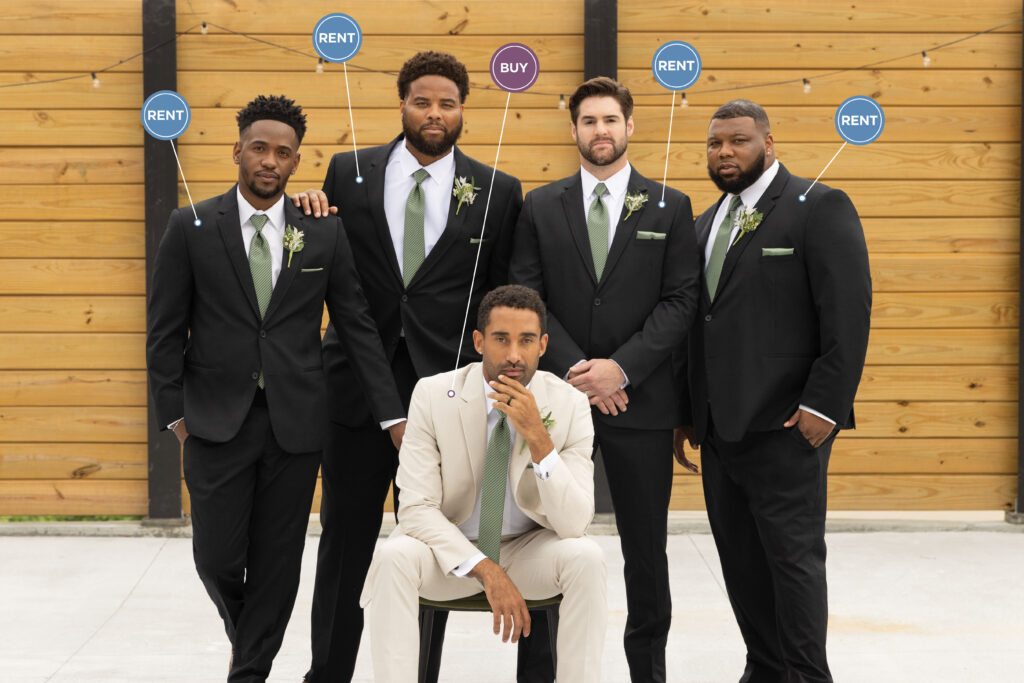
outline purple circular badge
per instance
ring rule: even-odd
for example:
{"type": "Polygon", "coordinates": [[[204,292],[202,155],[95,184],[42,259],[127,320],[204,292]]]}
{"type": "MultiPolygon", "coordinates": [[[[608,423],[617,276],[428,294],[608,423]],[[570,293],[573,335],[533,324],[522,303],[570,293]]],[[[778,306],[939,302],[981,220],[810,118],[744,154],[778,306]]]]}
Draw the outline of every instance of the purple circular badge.
{"type": "Polygon", "coordinates": [[[519,43],[509,43],[499,48],[494,54],[490,62],[490,73],[493,81],[502,89],[508,92],[522,92],[532,86],[539,76],[539,62],[535,53],[526,45],[519,43]]]}

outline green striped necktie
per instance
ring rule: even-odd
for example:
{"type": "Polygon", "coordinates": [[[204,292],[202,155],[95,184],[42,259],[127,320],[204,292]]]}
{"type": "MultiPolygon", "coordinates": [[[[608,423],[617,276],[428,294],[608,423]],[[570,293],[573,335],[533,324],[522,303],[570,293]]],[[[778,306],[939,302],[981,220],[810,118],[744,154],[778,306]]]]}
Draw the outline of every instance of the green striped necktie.
{"type": "Polygon", "coordinates": [[[497,563],[499,559],[501,538],[511,442],[511,437],[506,414],[500,413],[497,425],[493,430],[487,446],[482,484],[481,497],[479,531],[477,545],[480,551],[497,563]]]}
{"type": "MultiPolygon", "coordinates": [[[[268,216],[264,214],[255,214],[249,219],[257,231],[250,244],[249,257],[250,269],[257,298],[261,319],[265,316],[272,293],[273,288],[271,255],[268,242],[262,231],[268,221],[268,216]]],[[[258,386],[262,389],[265,385],[263,373],[261,369],[258,380],[258,386]]]]}
{"type": "Polygon", "coordinates": [[[403,243],[403,277],[404,283],[407,287],[422,264],[426,256],[424,231],[425,215],[425,194],[421,185],[424,180],[429,177],[429,172],[421,168],[413,173],[415,185],[408,195],[405,213],[405,219],[403,243]]]}
{"type": "Polygon", "coordinates": [[[709,297],[713,301],[715,297],[731,235],[735,214],[741,203],[740,195],[735,195],[730,203],[727,214],[719,225],[706,270],[706,281],[709,297]]]}

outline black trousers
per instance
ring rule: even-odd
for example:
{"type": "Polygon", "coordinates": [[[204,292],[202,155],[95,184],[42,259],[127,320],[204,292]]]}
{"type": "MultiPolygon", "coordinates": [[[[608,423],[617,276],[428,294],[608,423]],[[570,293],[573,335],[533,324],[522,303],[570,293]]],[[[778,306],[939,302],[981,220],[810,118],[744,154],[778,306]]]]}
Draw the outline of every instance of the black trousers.
{"type": "Polygon", "coordinates": [[[320,458],[320,452],[297,454],[284,452],[275,440],[265,403],[261,404],[261,391],[236,437],[227,443],[213,443],[191,435],[184,444],[183,469],[191,500],[194,558],[199,576],[222,617],[234,655],[227,681],[252,683],[265,681],[280,647],[298,589],[301,560],[320,458]]]}
{"type": "Polygon", "coordinates": [[[826,657],[827,606],[825,524],[828,464],[833,438],[813,449],[797,428],[749,434],[740,442],[724,442],[711,425],[702,449],[703,484],[708,513],[730,601],[747,649],[747,660],[741,683],[832,681],[826,657]]]}
{"type": "MultiPolygon", "coordinates": [[[[624,571],[628,612],[624,637],[624,647],[631,679],[635,683],[662,682],[666,680],[665,651],[671,620],[671,604],[667,552],[667,516],[673,478],[672,430],[641,430],[616,428],[595,420],[596,441],[600,448],[609,484],[624,561],[624,571]]],[[[520,663],[522,672],[524,643],[529,643],[529,663],[538,666],[551,659],[546,637],[546,622],[540,629],[533,622],[530,638],[520,640],[520,663]]],[[[531,618],[536,623],[536,614],[531,612],[531,618]]]]}

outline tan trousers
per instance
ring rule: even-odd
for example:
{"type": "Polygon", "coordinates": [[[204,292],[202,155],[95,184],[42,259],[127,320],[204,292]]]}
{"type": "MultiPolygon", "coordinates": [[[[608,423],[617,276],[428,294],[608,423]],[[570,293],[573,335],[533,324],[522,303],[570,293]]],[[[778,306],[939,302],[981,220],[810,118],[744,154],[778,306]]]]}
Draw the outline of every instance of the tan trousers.
{"type": "MultiPolygon", "coordinates": [[[[606,571],[603,553],[597,543],[587,537],[560,539],[552,530],[541,528],[502,543],[499,562],[525,599],[544,599],[562,593],[557,640],[557,680],[561,683],[581,683],[600,681],[600,666],[607,618],[606,571]]],[[[418,600],[420,595],[433,600],[451,600],[470,596],[482,591],[482,583],[470,577],[460,578],[442,572],[429,547],[419,540],[400,534],[387,539],[378,547],[374,565],[364,587],[361,603],[367,609],[375,679],[379,683],[407,683],[417,680],[419,643],[418,600]]],[[[496,638],[489,629],[479,637],[496,638]]]]}

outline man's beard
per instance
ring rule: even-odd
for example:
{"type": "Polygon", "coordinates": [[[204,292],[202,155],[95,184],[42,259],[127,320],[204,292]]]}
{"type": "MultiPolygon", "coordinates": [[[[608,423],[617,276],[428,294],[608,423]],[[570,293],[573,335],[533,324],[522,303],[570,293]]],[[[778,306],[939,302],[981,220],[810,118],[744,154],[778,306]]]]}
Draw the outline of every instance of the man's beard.
{"type": "Polygon", "coordinates": [[[728,181],[724,179],[708,165],[708,175],[721,191],[734,194],[738,194],[753,184],[763,174],[766,155],[763,149],[754,164],[748,170],[740,170],[739,175],[728,181]]]}
{"type": "Polygon", "coordinates": [[[246,185],[250,192],[257,197],[263,199],[269,199],[274,197],[280,193],[285,189],[288,180],[279,178],[278,182],[272,189],[268,190],[262,189],[255,184],[255,176],[252,182],[247,182],[246,185]]]}
{"type": "Polygon", "coordinates": [[[604,138],[612,144],[612,150],[608,158],[602,160],[596,157],[589,147],[585,148],[581,142],[577,141],[577,146],[582,157],[587,161],[595,166],[607,166],[612,164],[619,160],[627,150],[628,140],[623,140],[621,147],[617,145],[613,138],[604,138]]]}
{"type": "MultiPolygon", "coordinates": [[[[404,135],[409,144],[421,153],[431,157],[438,157],[447,153],[453,146],[461,135],[463,124],[461,116],[457,127],[451,130],[446,129],[443,137],[435,142],[429,140],[418,130],[413,130],[408,124],[403,113],[402,122],[404,135]]],[[[440,121],[430,124],[444,126],[440,121]]]]}

